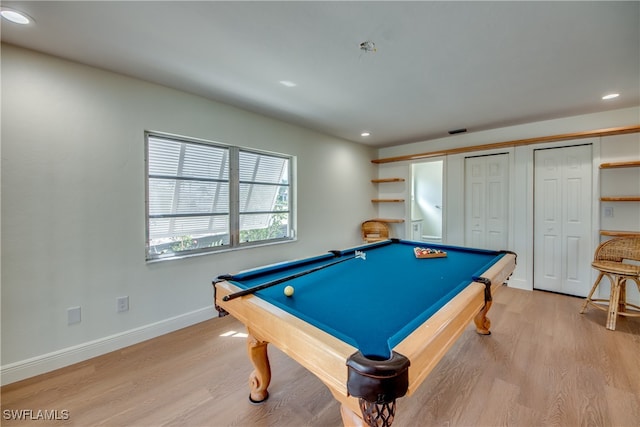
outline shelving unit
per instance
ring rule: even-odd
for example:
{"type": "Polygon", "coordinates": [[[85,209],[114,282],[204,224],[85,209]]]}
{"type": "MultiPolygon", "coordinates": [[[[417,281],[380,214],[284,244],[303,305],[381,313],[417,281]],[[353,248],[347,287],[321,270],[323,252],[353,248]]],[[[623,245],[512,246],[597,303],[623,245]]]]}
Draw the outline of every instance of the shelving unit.
{"type": "MultiPolygon", "coordinates": [[[[375,184],[384,184],[401,183],[405,181],[405,178],[394,177],[389,178],[385,178],[371,179],[371,182],[375,184]]],[[[372,203],[404,203],[405,199],[399,198],[376,198],[371,200],[372,203]]],[[[405,220],[401,218],[376,218],[375,221],[387,223],[403,223],[405,220]]]]}
{"type": "MultiPolygon", "coordinates": [[[[613,162],[603,163],[600,165],[600,169],[619,169],[640,167],[640,161],[635,161],[613,162]]],[[[640,195],[628,195],[623,196],[600,196],[600,202],[640,202],[640,195]]],[[[614,230],[600,230],[600,235],[608,237],[631,236],[640,236],[640,231],[614,230]]]]}

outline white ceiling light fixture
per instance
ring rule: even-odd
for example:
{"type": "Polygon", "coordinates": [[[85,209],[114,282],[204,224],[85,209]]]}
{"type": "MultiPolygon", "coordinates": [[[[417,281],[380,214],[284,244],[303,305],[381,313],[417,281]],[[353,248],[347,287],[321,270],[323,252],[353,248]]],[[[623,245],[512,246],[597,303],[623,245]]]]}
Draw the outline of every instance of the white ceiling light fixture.
{"type": "Polygon", "coordinates": [[[361,135],[363,137],[367,137],[371,135],[370,132],[362,132],[361,135]]]}
{"type": "Polygon", "coordinates": [[[35,21],[32,18],[23,12],[4,7],[0,8],[0,16],[9,21],[18,24],[23,25],[27,25],[35,21]]]}
{"type": "Polygon", "coordinates": [[[278,82],[287,87],[293,87],[297,86],[297,84],[293,82],[286,80],[282,80],[278,82]]]}
{"type": "Polygon", "coordinates": [[[605,95],[601,98],[604,100],[608,100],[613,99],[619,97],[620,94],[618,93],[611,93],[606,95],[605,95]]]}

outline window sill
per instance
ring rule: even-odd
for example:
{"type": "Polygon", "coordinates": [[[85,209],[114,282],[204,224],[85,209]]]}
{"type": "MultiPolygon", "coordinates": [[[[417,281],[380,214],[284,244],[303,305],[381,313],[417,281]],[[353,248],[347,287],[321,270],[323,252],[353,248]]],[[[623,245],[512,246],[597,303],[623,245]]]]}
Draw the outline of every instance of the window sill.
{"type": "Polygon", "coordinates": [[[147,259],[145,260],[146,264],[152,264],[162,262],[178,260],[189,258],[199,257],[244,250],[259,248],[290,243],[297,242],[297,238],[287,239],[257,244],[244,244],[239,246],[210,251],[201,252],[160,258],[147,259]]]}

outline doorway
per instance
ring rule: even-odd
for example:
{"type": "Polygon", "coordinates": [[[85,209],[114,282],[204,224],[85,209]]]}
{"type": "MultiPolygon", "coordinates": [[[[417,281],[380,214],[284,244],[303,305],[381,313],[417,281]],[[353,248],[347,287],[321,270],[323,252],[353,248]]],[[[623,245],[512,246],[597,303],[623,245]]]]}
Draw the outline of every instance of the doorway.
{"type": "Polygon", "coordinates": [[[444,160],[435,160],[427,162],[412,164],[411,210],[411,240],[424,241],[434,243],[441,243],[443,239],[443,178],[444,160]]]}
{"type": "Polygon", "coordinates": [[[576,296],[585,297],[590,289],[592,222],[592,145],[584,145],[534,150],[534,288],[576,296]]]}

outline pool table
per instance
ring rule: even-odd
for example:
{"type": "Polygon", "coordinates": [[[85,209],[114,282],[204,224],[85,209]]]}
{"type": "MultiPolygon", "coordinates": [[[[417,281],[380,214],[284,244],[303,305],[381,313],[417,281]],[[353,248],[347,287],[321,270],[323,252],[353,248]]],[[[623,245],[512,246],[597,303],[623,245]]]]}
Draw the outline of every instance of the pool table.
{"type": "Polygon", "coordinates": [[[479,334],[489,335],[490,322],[486,315],[491,305],[492,295],[509,278],[515,267],[516,256],[513,252],[484,250],[393,239],[342,250],[335,250],[316,256],[220,276],[213,281],[215,305],[219,312],[232,315],[247,326],[249,357],[255,368],[250,377],[250,400],[255,403],[267,400],[271,375],[266,346],[271,343],[316,375],[341,404],[341,415],[345,425],[389,426],[394,421],[396,399],[413,393],[473,319],[479,334]],[[420,257],[415,248],[424,247],[441,251],[432,257],[420,257]],[[293,295],[287,296],[283,290],[288,286],[293,287],[293,295]]]}

